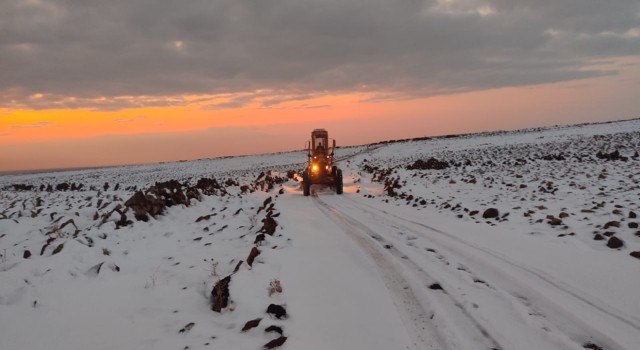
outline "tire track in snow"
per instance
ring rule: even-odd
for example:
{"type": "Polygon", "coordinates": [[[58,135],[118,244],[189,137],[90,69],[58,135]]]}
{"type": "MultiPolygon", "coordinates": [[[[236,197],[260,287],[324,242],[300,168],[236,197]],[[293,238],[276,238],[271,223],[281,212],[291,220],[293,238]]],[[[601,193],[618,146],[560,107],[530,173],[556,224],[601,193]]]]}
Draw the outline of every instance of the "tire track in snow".
{"type": "MultiPolygon", "coordinates": [[[[503,263],[523,272],[571,298],[580,302],[585,306],[614,319],[633,329],[632,332],[640,332],[640,319],[632,315],[628,315],[621,311],[607,305],[603,302],[593,300],[562,282],[544,274],[544,273],[511,260],[489,249],[481,247],[432,226],[393,214],[347,197],[342,197],[349,200],[360,210],[371,215],[385,217],[407,231],[411,232],[438,244],[455,255],[462,256],[461,251],[442,239],[452,241],[492,259],[496,259],[503,263]],[[438,237],[427,235],[424,230],[419,230],[406,225],[411,224],[438,234],[438,237]]],[[[626,349],[626,347],[620,344],[615,340],[589,325],[584,321],[570,316],[574,315],[570,311],[565,309],[560,305],[556,305],[552,311],[564,322],[555,322],[557,327],[568,335],[572,334],[575,341],[576,336],[588,330],[590,334],[598,334],[597,338],[605,342],[608,349],[626,349]],[[575,325],[567,325],[565,321],[575,321],[575,325]],[[571,327],[577,327],[581,332],[577,332],[571,327]]],[[[511,281],[519,286],[523,296],[537,291],[525,289],[518,281],[511,281]]],[[[546,311],[551,311],[552,307],[548,307],[546,311]]],[[[513,295],[520,298],[521,296],[513,295]]]]}
{"type": "Polygon", "coordinates": [[[440,333],[446,330],[441,328],[434,319],[434,312],[425,309],[433,309],[427,300],[430,293],[443,294],[449,298],[449,309],[458,309],[463,319],[467,320],[469,324],[467,329],[471,334],[467,335],[475,345],[483,344],[485,349],[498,349],[502,348],[483,326],[459,303],[455,300],[445,291],[435,291],[427,287],[435,282],[423,269],[405,257],[394,247],[386,248],[380,245],[382,239],[378,234],[353,218],[343,214],[317,197],[314,200],[321,212],[338,224],[348,236],[354,240],[375,262],[378,266],[389,292],[393,295],[396,306],[405,317],[403,321],[418,349],[434,349],[465,348],[459,344],[448,344],[440,333]],[[406,268],[413,271],[412,277],[418,277],[421,281],[410,283],[396,264],[402,264],[406,268]],[[428,297],[418,298],[416,293],[424,294],[428,297]],[[421,279],[419,275],[427,276],[421,279]]]}
{"type": "MultiPolygon", "coordinates": [[[[529,344],[527,349],[573,349],[582,348],[582,343],[577,342],[556,327],[552,330],[540,323],[540,316],[544,317],[531,308],[526,298],[492,286],[473,274],[466,265],[458,263],[457,269],[447,257],[432,249],[424,249],[428,252],[425,256],[422,250],[410,251],[407,256],[403,249],[387,244],[400,239],[389,236],[390,240],[378,236],[374,238],[383,244],[396,257],[409,268],[425,276],[430,280],[437,280],[451,301],[450,306],[455,306],[462,314],[464,323],[471,320],[475,327],[486,337],[490,337],[503,349],[519,349],[522,343],[529,344]],[[489,314],[483,313],[481,309],[490,310],[489,314]],[[432,265],[432,259],[436,259],[438,264],[432,265]],[[487,288],[479,287],[479,283],[487,288]],[[484,306],[479,310],[479,304],[484,306]],[[503,328],[508,323],[508,329],[503,328]],[[421,260],[422,266],[417,262],[421,260]]],[[[396,230],[414,232],[379,216],[373,218],[374,222],[360,221],[360,225],[372,227],[378,232],[390,232],[396,230]]],[[[460,318],[451,317],[455,328],[460,328],[459,333],[465,334],[460,324],[460,318]]],[[[452,307],[442,311],[450,313],[459,313],[452,307]]],[[[413,243],[415,236],[406,247],[417,248],[413,243]]],[[[434,242],[429,239],[429,247],[434,242]]],[[[448,251],[439,247],[438,250],[448,251]]],[[[468,346],[463,348],[477,348],[468,346]]]]}

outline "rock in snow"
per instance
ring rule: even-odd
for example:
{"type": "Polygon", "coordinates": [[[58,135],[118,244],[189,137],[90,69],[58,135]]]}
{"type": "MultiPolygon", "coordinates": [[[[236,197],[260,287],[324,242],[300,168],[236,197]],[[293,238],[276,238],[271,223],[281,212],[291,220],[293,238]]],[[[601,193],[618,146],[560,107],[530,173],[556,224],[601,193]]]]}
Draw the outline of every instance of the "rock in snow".
{"type": "Polygon", "coordinates": [[[495,218],[499,217],[499,213],[498,209],[494,208],[489,208],[484,211],[483,216],[484,219],[495,218]]]}

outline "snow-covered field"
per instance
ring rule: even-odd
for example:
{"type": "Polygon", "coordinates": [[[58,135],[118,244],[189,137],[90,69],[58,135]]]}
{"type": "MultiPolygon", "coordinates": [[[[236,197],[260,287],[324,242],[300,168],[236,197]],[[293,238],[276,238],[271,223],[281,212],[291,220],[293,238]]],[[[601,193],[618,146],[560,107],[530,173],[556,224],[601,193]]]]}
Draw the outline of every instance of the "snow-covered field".
{"type": "Polygon", "coordinates": [[[298,178],[289,171],[301,171],[305,157],[303,152],[63,172],[0,176],[0,349],[259,349],[266,346],[290,349],[640,349],[640,172],[640,120],[414,140],[339,149],[337,155],[345,175],[345,194],[336,196],[329,188],[313,187],[314,196],[303,197],[298,178]]]}

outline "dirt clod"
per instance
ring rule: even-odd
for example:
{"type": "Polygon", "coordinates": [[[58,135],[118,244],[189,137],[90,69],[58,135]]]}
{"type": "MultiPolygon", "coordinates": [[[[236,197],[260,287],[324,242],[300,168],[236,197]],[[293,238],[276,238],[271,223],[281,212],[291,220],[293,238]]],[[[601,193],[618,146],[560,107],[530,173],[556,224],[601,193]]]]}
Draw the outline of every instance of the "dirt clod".
{"type": "Polygon", "coordinates": [[[283,335],[283,330],[281,327],[273,325],[271,325],[265,329],[265,332],[273,332],[278,333],[281,335],[283,335]]]}
{"type": "Polygon", "coordinates": [[[603,348],[597,345],[590,342],[583,344],[583,346],[585,349],[598,350],[604,350],[603,348]]]}
{"type": "Polygon", "coordinates": [[[620,222],[618,221],[609,221],[604,225],[604,229],[609,229],[607,228],[614,227],[619,228],[620,226],[620,222]]]}
{"type": "Polygon", "coordinates": [[[609,248],[616,249],[622,247],[624,244],[622,240],[614,236],[608,240],[607,245],[609,248]]]}
{"type": "Polygon", "coordinates": [[[256,318],[258,319],[251,320],[246,322],[242,329],[242,333],[243,332],[247,331],[258,326],[261,320],[261,318],[256,318]]]}
{"type": "Polygon", "coordinates": [[[187,333],[193,328],[195,324],[194,322],[190,322],[181,329],[180,328],[179,333],[187,333]]]}
{"type": "Polygon", "coordinates": [[[484,219],[495,218],[499,216],[499,212],[498,209],[494,208],[489,208],[484,211],[483,216],[484,219]]]}
{"type": "Polygon", "coordinates": [[[277,222],[270,216],[266,217],[263,221],[263,227],[261,228],[259,232],[264,233],[269,235],[273,235],[274,234],[277,227],[277,222]]]}
{"type": "Polygon", "coordinates": [[[237,264],[235,268],[234,269],[234,273],[238,272],[240,268],[243,263],[243,262],[241,259],[237,264]]]}
{"type": "Polygon", "coordinates": [[[282,346],[286,341],[287,339],[288,338],[284,336],[280,336],[280,337],[271,341],[264,345],[264,348],[267,349],[271,349],[282,346]]]}
{"type": "Polygon", "coordinates": [[[229,284],[231,280],[231,274],[216,283],[211,293],[212,310],[216,312],[220,312],[223,308],[227,307],[229,299],[229,284]]]}
{"type": "Polygon", "coordinates": [[[267,313],[272,315],[278,319],[282,319],[287,317],[286,309],[281,305],[271,304],[270,304],[267,309],[266,311],[267,313]]]}
{"type": "Polygon", "coordinates": [[[440,170],[445,169],[449,167],[449,163],[445,161],[440,161],[434,158],[430,158],[426,161],[419,159],[414,162],[414,163],[407,166],[407,170],[425,170],[429,169],[440,170]]]}
{"type": "Polygon", "coordinates": [[[64,249],[64,244],[61,244],[57,246],[52,253],[52,255],[55,255],[62,251],[63,247],[64,249]]]}
{"type": "Polygon", "coordinates": [[[433,284],[428,287],[433,290],[443,290],[442,286],[440,284],[436,283],[433,284]]]}
{"type": "Polygon", "coordinates": [[[252,267],[254,260],[261,252],[254,246],[251,250],[249,255],[247,258],[247,264],[252,267]]]}

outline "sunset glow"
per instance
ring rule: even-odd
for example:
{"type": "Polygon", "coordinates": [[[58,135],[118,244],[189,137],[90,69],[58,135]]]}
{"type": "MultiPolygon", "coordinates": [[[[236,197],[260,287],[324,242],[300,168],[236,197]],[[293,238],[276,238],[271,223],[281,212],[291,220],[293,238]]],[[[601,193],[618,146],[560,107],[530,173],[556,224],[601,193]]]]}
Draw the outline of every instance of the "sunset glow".
{"type": "MultiPolygon", "coordinates": [[[[629,103],[634,97],[633,84],[621,82],[614,78],[600,78],[578,82],[519,88],[513,88],[399,101],[362,102],[371,96],[358,94],[317,97],[306,101],[287,102],[272,108],[263,108],[256,104],[230,109],[208,110],[197,104],[183,106],[128,109],[116,111],[62,110],[29,111],[25,110],[5,111],[0,123],[2,170],[35,169],[65,167],[98,166],[166,161],[291,150],[301,148],[311,129],[318,127],[330,128],[333,136],[344,146],[392,139],[493,130],[503,130],[537,126],[634,118],[635,106],[629,103]],[[617,104],[620,114],[608,114],[607,109],[611,103],[617,104]],[[142,148],[134,146],[140,142],[153,144],[142,148]],[[191,145],[189,140],[198,140],[199,145],[191,145]],[[123,152],[109,151],[110,146],[123,152]]],[[[636,70],[628,75],[640,77],[636,70]]]]}

